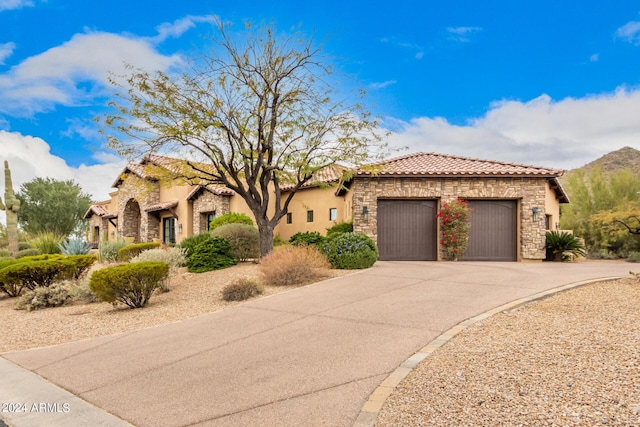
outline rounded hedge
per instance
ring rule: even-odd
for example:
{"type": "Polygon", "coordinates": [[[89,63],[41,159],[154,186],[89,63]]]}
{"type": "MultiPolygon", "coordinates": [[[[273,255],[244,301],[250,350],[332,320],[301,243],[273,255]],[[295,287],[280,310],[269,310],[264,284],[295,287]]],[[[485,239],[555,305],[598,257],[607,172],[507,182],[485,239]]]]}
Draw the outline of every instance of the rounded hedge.
{"type": "Polygon", "coordinates": [[[219,227],[227,224],[236,223],[244,224],[253,226],[254,224],[250,217],[245,214],[241,213],[232,213],[225,214],[212,220],[209,225],[210,225],[210,230],[213,230],[219,227]]]}
{"type": "Polygon", "coordinates": [[[318,232],[298,232],[291,236],[289,240],[290,243],[296,246],[305,245],[315,245],[319,247],[325,242],[325,237],[318,232]]]}
{"type": "Polygon", "coordinates": [[[200,273],[229,267],[238,263],[231,253],[231,245],[228,240],[220,237],[215,237],[209,236],[209,238],[199,243],[192,249],[192,253],[187,259],[186,264],[189,272],[196,273],[200,273]]]}
{"type": "Polygon", "coordinates": [[[112,266],[93,272],[89,282],[89,287],[101,300],[112,303],[120,302],[131,308],[140,308],[146,305],[154,291],[161,286],[162,282],[168,278],[169,267],[166,263],[158,262],[141,262],[112,266]]]}
{"type": "Polygon", "coordinates": [[[377,247],[373,241],[369,237],[361,233],[348,232],[335,234],[323,245],[323,249],[327,256],[329,261],[334,268],[341,269],[362,269],[371,267],[376,262],[378,255],[377,247]]]}
{"type": "Polygon", "coordinates": [[[218,227],[210,233],[214,237],[219,237],[227,239],[231,246],[230,253],[239,261],[245,261],[249,259],[255,259],[260,257],[260,238],[259,231],[253,226],[245,224],[236,223],[232,223],[218,227]]]}

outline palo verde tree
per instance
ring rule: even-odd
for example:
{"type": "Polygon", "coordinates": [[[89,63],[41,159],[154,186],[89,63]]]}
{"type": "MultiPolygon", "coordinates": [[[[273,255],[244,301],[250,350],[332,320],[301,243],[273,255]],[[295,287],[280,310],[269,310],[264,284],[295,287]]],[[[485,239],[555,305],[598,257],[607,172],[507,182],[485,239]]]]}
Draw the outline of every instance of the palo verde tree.
{"type": "Polygon", "coordinates": [[[172,176],[193,184],[219,183],[224,185],[243,198],[254,215],[260,233],[261,255],[272,251],[274,228],[287,211],[292,197],[322,169],[338,164],[358,165],[379,158],[385,148],[377,132],[377,122],[357,104],[347,104],[335,90],[337,81],[331,66],[326,63],[312,40],[299,36],[279,36],[274,25],[258,28],[247,25],[241,34],[234,34],[229,26],[219,23],[210,53],[191,60],[189,71],[177,76],[161,72],[150,73],[132,69],[130,75],[111,79],[120,90],[112,104],[118,113],[104,117],[104,130],[109,130],[108,143],[122,155],[132,158],[148,153],[170,154],[186,159],[184,168],[172,168],[172,176]]]}

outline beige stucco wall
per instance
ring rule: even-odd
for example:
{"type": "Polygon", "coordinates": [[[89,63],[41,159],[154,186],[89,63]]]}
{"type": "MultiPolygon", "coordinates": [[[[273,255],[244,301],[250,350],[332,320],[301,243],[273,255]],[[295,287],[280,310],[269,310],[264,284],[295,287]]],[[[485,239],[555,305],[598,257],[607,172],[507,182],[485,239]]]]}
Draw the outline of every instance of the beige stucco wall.
{"type": "Polygon", "coordinates": [[[365,233],[377,242],[377,198],[413,198],[436,199],[442,203],[459,197],[465,199],[509,199],[518,201],[518,260],[542,260],[545,256],[544,244],[545,228],[544,213],[549,211],[553,215],[557,210],[557,200],[552,200],[548,193],[549,187],[546,178],[362,178],[358,177],[352,186],[354,211],[354,231],[365,233]],[[532,210],[535,205],[541,209],[540,219],[534,222],[532,210]],[[362,206],[367,206],[369,213],[369,221],[363,221],[362,206]]]}
{"type": "Polygon", "coordinates": [[[556,192],[552,189],[549,183],[547,181],[546,185],[545,202],[545,215],[549,216],[549,230],[554,230],[557,228],[556,225],[557,223],[559,229],[560,213],[560,203],[557,196],[556,192]]]}
{"type": "MultiPolygon", "coordinates": [[[[178,243],[186,237],[193,235],[193,212],[189,202],[185,199],[195,187],[190,185],[172,185],[164,184],[159,186],[159,202],[167,202],[177,200],[179,204],[173,210],[177,216],[176,221],[176,243],[178,243]]],[[[163,219],[174,216],[169,210],[156,212],[160,217],[160,229],[159,238],[163,240],[163,232],[162,227],[163,219]]]]}
{"type": "MultiPolygon", "coordinates": [[[[275,230],[275,233],[279,234],[281,239],[287,240],[294,234],[298,232],[315,231],[326,235],[326,229],[340,222],[350,221],[352,216],[352,193],[350,192],[342,196],[336,196],[336,187],[314,187],[300,190],[294,195],[289,205],[288,212],[290,212],[292,217],[292,224],[286,224],[286,216],[282,218],[275,230]],[[330,211],[333,207],[337,210],[337,216],[335,221],[330,220],[330,211]],[[313,222],[307,222],[307,211],[313,211],[313,222]]],[[[289,194],[285,193],[283,198],[289,194]]]]}

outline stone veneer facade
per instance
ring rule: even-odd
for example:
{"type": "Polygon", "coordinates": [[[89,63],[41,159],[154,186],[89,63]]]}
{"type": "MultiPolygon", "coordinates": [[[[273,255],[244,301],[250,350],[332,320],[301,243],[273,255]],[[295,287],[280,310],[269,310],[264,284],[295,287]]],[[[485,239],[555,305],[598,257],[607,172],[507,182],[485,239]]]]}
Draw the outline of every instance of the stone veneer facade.
{"type": "Polygon", "coordinates": [[[436,199],[441,203],[459,198],[466,199],[505,199],[518,201],[518,260],[541,260],[545,258],[545,224],[544,220],[547,179],[538,177],[470,178],[466,177],[446,178],[433,178],[365,177],[357,176],[351,189],[354,193],[353,201],[354,211],[353,219],[354,231],[368,234],[377,244],[377,200],[393,198],[404,199],[436,199]],[[532,209],[535,205],[541,209],[541,220],[533,222],[532,209]],[[368,206],[369,217],[368,221],[363,221],[362,206],[368,206]]]}
{"type": "Polygon", "coordinates": [[[206,223],[207,219],[206,215],[210,213],[214,213],[218,216],[226,214],[230,212],[230,200],[231,196],[227,195],[216,195],[207,190],[202,189],[198,197],[193,202],[193,226],[194,234],[205,232],[208,228],[206,223]]]}
{"type": "Polygon", "coordinates": [[[146,212],[146,208],[160,202],[160,192],[159,183],[154,181],[144,180],[130,173],[122,182],[118,189],[118,237],[123,237],[132,234],[136,237],[135,242],[146,242],[160,237],[160,220],[152,213],[146,212]],[[131,203],[127,206],[130,201],[136,201],[140,209],[135,209],[135,203],[131,203]],[[139,230],[137,224],[137,215],[140,215],[140,225],[139,230]]]}

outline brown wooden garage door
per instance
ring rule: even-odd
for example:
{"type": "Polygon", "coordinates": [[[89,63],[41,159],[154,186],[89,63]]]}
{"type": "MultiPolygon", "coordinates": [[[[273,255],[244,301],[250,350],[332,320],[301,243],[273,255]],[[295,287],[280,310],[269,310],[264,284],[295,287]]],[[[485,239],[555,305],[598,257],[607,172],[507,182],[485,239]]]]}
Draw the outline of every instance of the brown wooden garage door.
{"type": "Polygon", "coordinates": [[[517,200],[470,200],[469,205],[473,210],[471,217],[471,227],[469,235],[469,244],[463,260],[492,261],[517,261],[517,200]]]}
{"type": "Polygon", "coordinates": [[[437,206],[435,200],[378,200],[377,209],[377,221],[379,260],[437,260],[436,220],[437,206]]]}

